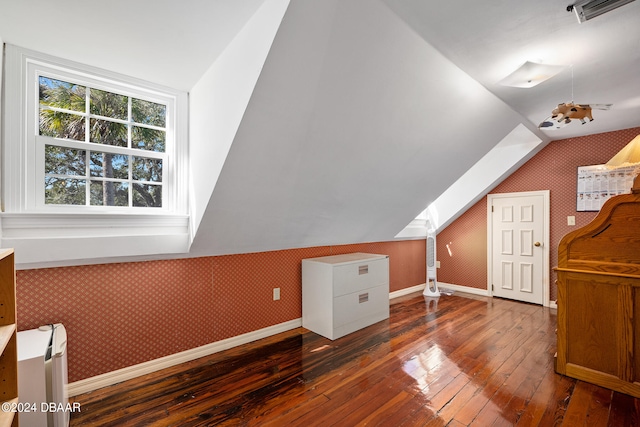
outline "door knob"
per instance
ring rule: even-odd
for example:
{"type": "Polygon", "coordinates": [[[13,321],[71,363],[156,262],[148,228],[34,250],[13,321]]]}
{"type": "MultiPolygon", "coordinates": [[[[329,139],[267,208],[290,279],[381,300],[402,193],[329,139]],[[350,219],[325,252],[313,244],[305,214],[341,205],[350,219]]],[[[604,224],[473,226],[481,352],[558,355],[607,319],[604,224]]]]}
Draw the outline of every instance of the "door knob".
{"type": "Polygon", "coordinates": [[[536,242],[535,241],[534,246],[538,247],[541,246],[541,243],[539,242],[536,242]]]}

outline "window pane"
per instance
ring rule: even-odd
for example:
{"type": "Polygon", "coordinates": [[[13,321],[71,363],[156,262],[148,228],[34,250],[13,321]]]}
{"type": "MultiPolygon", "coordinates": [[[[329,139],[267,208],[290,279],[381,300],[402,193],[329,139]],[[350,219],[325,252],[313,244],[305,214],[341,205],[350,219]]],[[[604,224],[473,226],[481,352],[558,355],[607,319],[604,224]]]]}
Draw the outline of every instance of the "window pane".
{"type": "Polygon", "coordinates": [[[115,154],[100,152],[92,152],[90,154],[90,172],[92,177],[98,177],[124,179],[128,179],[128,165],[129,160],[128,156],[120,154],[115,154]]]}
{"type": "Polygon", "coordinates": [[[40,109],[40,124],[39,122],[40,135],[52,137],[69,139],[81,141],[85,141],[85,120],[84,116],[40,109]]]}
{"type": "Polygon", "coordinates": [[[40,104],[52,107],[82,112],[86,112],[86,87],[63,81],[41,76],[39,78],[39,94],[40,104]]]}
{"type": "MultiPolygon", "coordinates": [[[[25,195],[19,200],[30,209],[45,209],[41,212],[70,211],[123,214],[148,211],[149,206],[164,209],[163,192],[174,194],[173,145],[176,138],[172,119],[174,111],[183,107],[182,101],[187,99],[172,93],[162,93],[143,84],[138,88],[134,80],[115,81],[112,76],[92,75],[91,70],[67,69],[61,66],[44,68],[47,61],[40,57],[43,67],[31,67],[25,81],[28,86],[38,91],[27,103],[23,113],[38,121],[31,129],[25,142],[28,152],[34,154],[34,161],[26,162],[24,178],[35,177],[40,184],[33,191],[34,195],[25,195]]],[[[187,152],[177,151],[180,161],[187,152]]],[[[173,207],[173,197],[166,200],[173,207]]],[[[182,195],[176,199],[183,203],[182,195]]]]}
{"type": "Polygon", "coordinates": [[[92,179],[90,188],[91,196],[91,205],[98,206],[128,206],[129,201],[128,192],[129,184],[127,183],[107,181],[93,181],[92,179]]]}
{"type": "Polygon", "coordinates": [[[91,119],[91,142],[114,146],[127,147],[127,126],[123,124],[118,123],[105,120],[91,119]]]}
{"type": "Polygon", "coordinates": [[[135,180],[155,182],[162,182],[162,159],[154,159],[139,157],[133,157],[133,179],[135,180]]]}
{"type": "Polygon", "coordinates": [[[132,126],[132,148],[137,148],[150,151],[159,152],[165,152],[165,131],[154,130],[136,126],[132,126]]]}
{"type": "Polygon", "coordinates": [[[85,180],[77,179],[65,179],[53,177],[45,177],[45,204],[72,205],[85,205],[85,188],[86,184],[85,180]]]}
{"type": "Polygon", "coordinates": [[[90,113],[98,115],[125,120],[128,120],[128,97],[121,95],[92,88],[90,92],[90,113]]]}
{"type": "Polygon", "coordinates": [[[134,192],[133,193],[133,206],[138,207],[162,207],[162,185],[137,184],[137,183],[133,185],[134,192]]]}
{"type": "Polygon", "coordinates": [[[70,175],[80,175],[84,176],[86,172],[86,161],[85,157],[86,153],[84,150],[73,149],[69,148],[50,145],[45,145],[45,174],[70,175]]]}
{"type": "Polygon", "coordinates": [[[132,101],[132,119],[134,122],[162,127],[165,127],[166,119],[166,106],[161,104],[141,100],[133,98],[132,101]]]}

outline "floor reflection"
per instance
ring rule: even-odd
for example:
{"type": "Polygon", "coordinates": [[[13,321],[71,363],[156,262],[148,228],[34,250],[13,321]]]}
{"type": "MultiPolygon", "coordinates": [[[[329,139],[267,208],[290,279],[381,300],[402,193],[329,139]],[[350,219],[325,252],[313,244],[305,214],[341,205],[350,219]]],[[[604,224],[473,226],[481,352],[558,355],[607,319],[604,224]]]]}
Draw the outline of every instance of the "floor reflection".
{"type": "Polygon", "coordinates": [[[174,425],[205,426],[217,425],[264,426],[350,426],[369,425],[410,426],[479,425],[555,425],[569,413],[581,420],[596,420],[596,411],[604,411],[622,422],[613,425],[633,425],[627,421],[640,419],[638,399],[625,399],[597,388],[590,389],[575,380],[557,375],[553,370],[556,316],[548,308],[477,296],[456,294],[437,298],[410,295],[393,300],[388,319],[333,341],[301,328],[241,346],[162,372],[78,397],[84,411],[73,416],[71,425],[150,425],[159,420],[174,425]],[[577,400],[584,404],[568,404],[577,400]]]}

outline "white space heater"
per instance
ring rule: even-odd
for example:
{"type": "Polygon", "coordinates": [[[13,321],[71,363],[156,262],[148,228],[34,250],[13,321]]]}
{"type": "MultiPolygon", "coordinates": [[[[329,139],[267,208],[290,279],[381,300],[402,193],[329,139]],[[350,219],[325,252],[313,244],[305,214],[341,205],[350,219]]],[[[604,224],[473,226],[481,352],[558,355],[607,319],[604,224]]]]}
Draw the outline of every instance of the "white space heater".
{"type": "Polygon", "coordinates": [[[426,285],[423,294],[424,296],[435,297],[440,297],[440,292],[438,288],[436,274],[437,269],[436,262],[436,230],[429,226],[427,231],[426,246],[426,285]]]}
{"type": "Polygon", "coordinates": [[[29,411],[19,413],[19,422],[21,427],[65,427],[69,426],[70,412],[65,410],[57,410],[61,407],[65,409],[68,403],[67,386],[68,379],[67,368],[67,336],[65,327],[61,324],[44,325],[37,329],[22,331],[17,333],[18,362],[18,386],[20,403],[27,405],[36,405],[29,411]],[[48,409],[49,404],[53,405],[55,410],[48,409]]]}

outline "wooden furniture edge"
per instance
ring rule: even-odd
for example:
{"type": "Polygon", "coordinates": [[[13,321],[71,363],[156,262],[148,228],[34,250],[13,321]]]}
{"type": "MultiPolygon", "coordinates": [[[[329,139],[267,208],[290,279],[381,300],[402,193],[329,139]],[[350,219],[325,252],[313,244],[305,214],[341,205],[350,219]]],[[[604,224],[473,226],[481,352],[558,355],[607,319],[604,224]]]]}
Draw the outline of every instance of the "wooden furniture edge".
{"type": "Polygon", "coordinates": [[[631,395],[637,398],[640,398],[640,383],[629,383],[621,380],[612,375],[608,374],[570,363],[567,363],[566,368],[566,375],[576,379],[582,380],[590,383],[599,385],[615,391],[631,395]]]}
{"type": "Polygon", "coordinates": [[[3,353],[7,345],[13,336],[14,332],[16,332],[16,326],[17,325],[13,324],[6,325],[0,326],[0,354],[3,353]]]}
{"type": "Polygon", "coordinates": [[[16,407],[19,401],[18,397],[12,399],[2,402],[3,409],[0,412],[0,427],[9,426],[13,426],[16,418],[17,412],[9,411],[4,410],[8,403],[10,410],[12,407],[16,407]]]}

